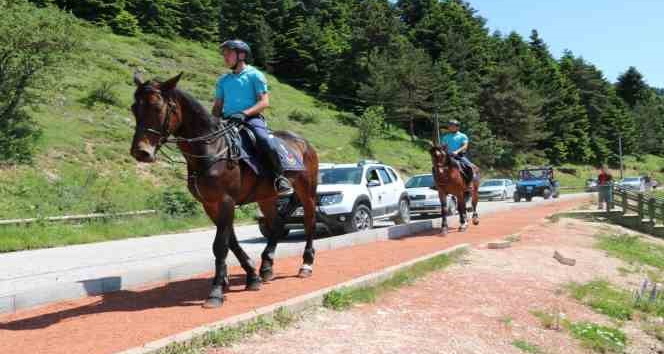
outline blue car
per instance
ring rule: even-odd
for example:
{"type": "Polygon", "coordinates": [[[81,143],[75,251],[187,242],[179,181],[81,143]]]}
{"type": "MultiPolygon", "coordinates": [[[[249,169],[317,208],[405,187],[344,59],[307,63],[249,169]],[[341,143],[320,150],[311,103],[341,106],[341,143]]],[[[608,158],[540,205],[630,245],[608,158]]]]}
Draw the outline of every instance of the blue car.
{"type": "Polygon", "coordinates": [[[555,198],[559,197],[559,183],[554,179],[553,172],[553,168],[549,167],[544,167],[542,168],[536,168],[526,169],[519,171],[519,178],[516,189],[513,196],[514,201],[519,202],[522,198],[530,202],[534,196],[544,197],[544,199],[555,198]]]}

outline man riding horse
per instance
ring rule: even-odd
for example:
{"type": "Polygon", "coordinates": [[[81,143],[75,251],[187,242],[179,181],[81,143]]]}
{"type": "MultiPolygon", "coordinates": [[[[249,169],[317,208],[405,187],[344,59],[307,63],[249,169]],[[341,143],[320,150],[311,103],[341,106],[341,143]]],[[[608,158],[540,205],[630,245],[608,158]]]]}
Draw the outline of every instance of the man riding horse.
{"type": "Polygon", "coordinates": [[[251,129],[256,138],[256,142],[260,151],[266,153],[273,172],[275,190],[280,195],[288,195],[293,193],[293,189],[289,180],[283,176],[284,167],[281,161],[279,151],[280,147],[268,130],[266,122],[262,112],[269,107],[269,95],[267,81],[263,73],[251,65],[246,64],[246,60],[251,53],[250,47],[244,42],[240,40],[229,40],[222,43],[221,48],[225,65],[233,71],[220,77],[216,84],[214,104],[212,110],[212,114],[217,117],[244,124],[251,129]]]}
{"type": "Polygon", "coordinates": [[[440,143],[446,146],[451,158],[460,166],[464,176],[467,185],[470,186],[474,176],[474,166],[466,156],[466,152],[469,145],[469,140],[466,134],[460,132],[460,122],[453,119],[449,121],[448,120],[447,133],[441,133],[440,138],[440,143]]]}

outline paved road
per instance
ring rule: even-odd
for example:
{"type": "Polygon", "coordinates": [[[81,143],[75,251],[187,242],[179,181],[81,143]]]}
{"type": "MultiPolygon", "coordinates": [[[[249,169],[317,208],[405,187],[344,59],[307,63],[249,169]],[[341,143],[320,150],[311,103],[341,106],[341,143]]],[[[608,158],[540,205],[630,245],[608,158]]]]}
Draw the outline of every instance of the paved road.
{"type": "MultiPolygon", "coordinates": [[[[214,237],[214,229],[202,231],[164,235],[98,243],[0,254],[0,313],[10,308],[29,307],[30,304],[14,304],[12,296],[37,289],[50,289],[39,295],[46,299],[52,298],[55,294],[49,293],[55,287],[64,284],[82,284],[87,288],[86,280],[110,277],[117,277],[121,287],[141,284],[141,279],[150,278],[145,275],[151,272],[156,274],[167,270],[169,279],[179,278],[213,269],[211,245],[214,237]],[[140,271],[136,278],[132,280],[132,272],[140,271]],[[178,271],[178,265],[189,264],[178,271]]],[[[258,263],[265,241],[255,225],[236,227],[236,233],[248,254],[258,263]]],[[[532,203],[488,202],[479,203],[480,215],[513,208],[523,208],[542,203],[551,203],[556,201],[536,199],[532,203]]],[[[285,242],[281,243],[277,250],[277,258],[286,254],[286,250],[303,250],[303,236],[301,231],[294,231],[285,242]]],[[[87,289],[88,293],[103,292],[113,289],[87,289]]],[[[380,227],[392,225],[386,221],[376,225],[380,227]]],[[[453,226],[458,218],[454,216],[449,218],[453,226]]],[[[234,257],[229,257],[229,264],[236,264],[234,257]]],[[[36,297],[34,304],[45,302],[36,297]]],[[[579,195],[566,195],[563,199],[572,198],[579,195]]]]}

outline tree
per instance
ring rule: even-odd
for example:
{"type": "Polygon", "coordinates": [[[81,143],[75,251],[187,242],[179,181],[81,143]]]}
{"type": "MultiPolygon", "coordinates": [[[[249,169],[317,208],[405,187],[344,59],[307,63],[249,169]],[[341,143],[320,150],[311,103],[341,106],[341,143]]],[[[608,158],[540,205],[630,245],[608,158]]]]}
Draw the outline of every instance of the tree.
{"type": "Polygon", "coordinates": [[[181,24],[182,14],[180,10],[180,0],[127,0],[126,9],[137,18],[142,29],[146,32],[153,33],[161,36],[170,37],[174,37],[181,32],[181,24]]]}
{"type": "Polygon", "coordinates": [[[645,82],[641,73],[634,67],[630,66],[627,71],[620,75],[616,84],[616,92],[620,98],[622,98],[630,108],[634,108],[637,104],[646,99],[649,93],[649,87],[645,82]]]}
{"type": "Polygon", "coordinates": [[[371,155],[371,142],[373,138],[379,135],[385,118],[385,113],[382,106],[369,106],[358,119],[358,136],[357,143],[367,154],[371,155]]]}
{"type": "Polygon", "coordinates": [[[35,96],[29,94],[29,89],[44,88],[47,83],[45,72],[52,68],[76,48],[78,35],[78,25],[72,17],[50,7],[38,8],[23,0],[0,0],[0,4],[5,10],[0,13],[0,86],[0,160],[5,163],[18,163],[29,162],[32,157],[33,146],[40,133],[39,128],[24,109],[35,101],[35,96]]]}
{"type": "Polygon", "coordinates": [[[518,69],[512,66],[504,66],[496,69],[482,88],[479,97],[480,116],[482,120],[487,122],[491,130],[501,141],[506,150],[506,155],[511,160],[501,162],[507,165],[515,164],[518,155],[540,156],[535,149],[538,142],[548,137],[541,112],[542,106],[542,99],[534,92],[518,82],[518,69]]]}
{"type": "Polygon", "coordinates": [[[181,21],[181,35],[191,39],[206,42],[213,41],[218,39],[219,21],[219,0],[188,0],[180,6],[185,7],[181,9],[182,16],[181,21]]]}

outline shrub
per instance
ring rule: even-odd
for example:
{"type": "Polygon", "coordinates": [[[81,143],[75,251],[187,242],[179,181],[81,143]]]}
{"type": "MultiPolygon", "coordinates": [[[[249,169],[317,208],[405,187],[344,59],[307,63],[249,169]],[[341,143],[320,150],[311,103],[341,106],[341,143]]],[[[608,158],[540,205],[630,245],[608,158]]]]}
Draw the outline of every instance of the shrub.
{"type": "Polygon", "coordinates": [[[199,205],[197,201],[193,199],[189,193],[177,190],[175,191],[165,191],[159,195],[152,201],[152,205],[162,213],[175,217],[187,217],[196,215],[200,213],[199,205]]]}
{"type": "Polygon", "coordinates": [[[314,113],[308,111],[302,112],[303,111],[294,110],[289,114],[288,119],[294,121],[304,124],[318,123],[318,119],[314,114],[314,113]]]}

